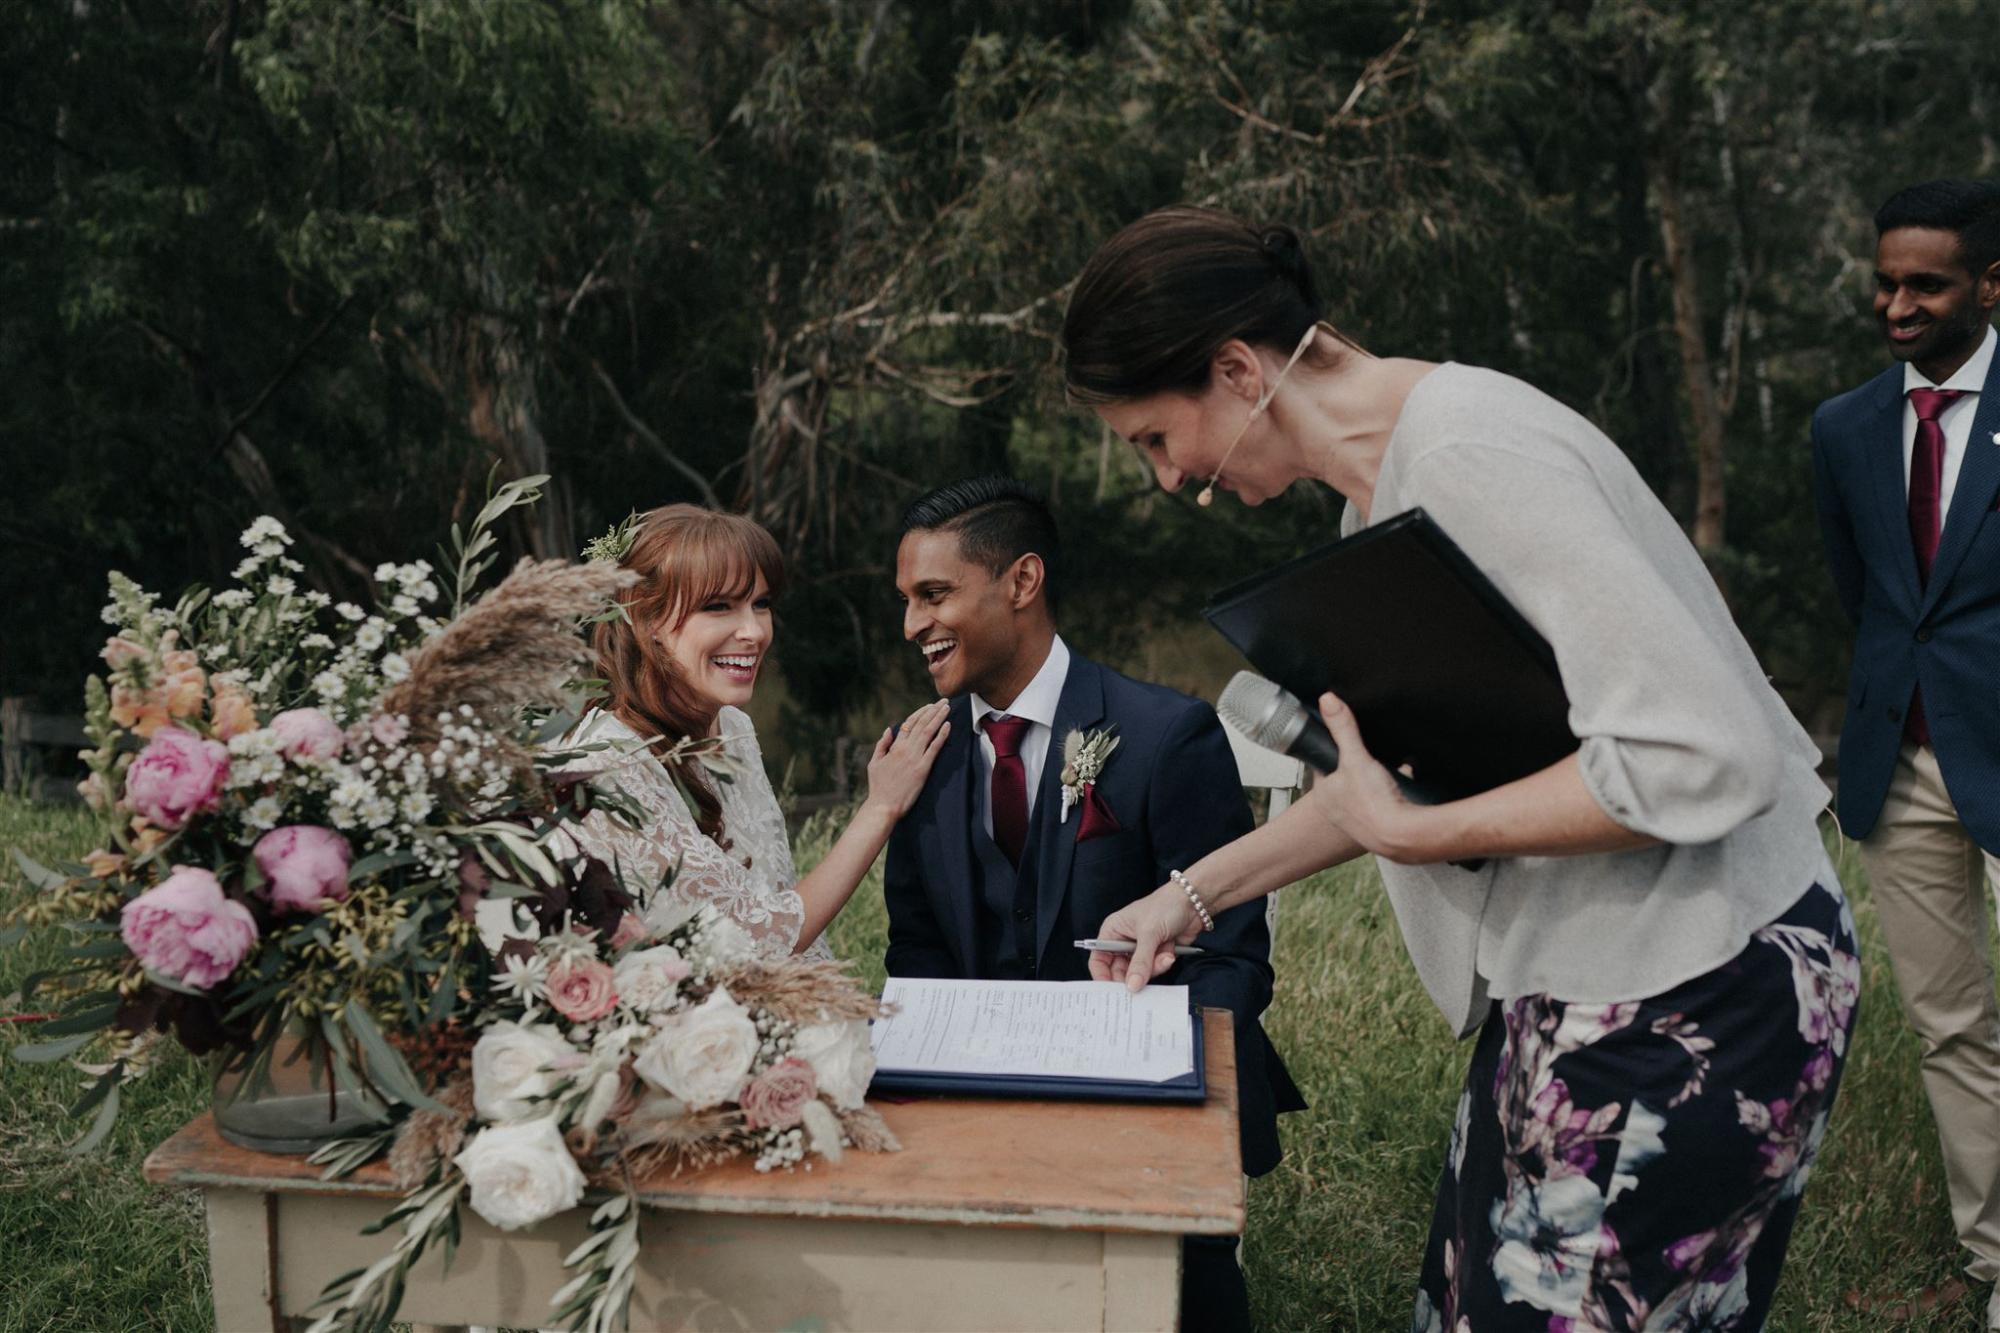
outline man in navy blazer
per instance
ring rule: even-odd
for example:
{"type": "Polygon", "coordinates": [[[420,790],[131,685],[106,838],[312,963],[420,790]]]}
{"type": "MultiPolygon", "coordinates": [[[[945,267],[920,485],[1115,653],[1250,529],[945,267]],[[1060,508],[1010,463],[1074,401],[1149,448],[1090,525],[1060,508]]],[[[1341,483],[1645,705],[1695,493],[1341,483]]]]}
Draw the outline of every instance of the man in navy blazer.
{"type": "MultiPolygon", "coordinates": [[[[1878,211],[1875,312],[1897,366],[1819,407],[1812,422],[1815,487],[1822,533],[1841,604],[1857,628],[1848,704],[1840,742],[1837,810],[1844,831],[1860,844],[1905,1011],[1923,1042],[1923,1078],[1942,1144],[1954,1224],[1977,1279],[2000,1278],[2000,1020],[1987,946],[1987,874],[2000,876],[2000,647],[2000,367],[1991,315],[2000,298],[2000,182],[1937,181],[1900,191],[1878,211]]],[[[2000,1329],[2000,1298],[1989,1305],[1989,1325],[2000,1329]]]]}
{"type": "MultiPolygon", "coordinates": [[[[1211,706],[1178,692],[1131,679],[1072,653],[1055,631],[1048,580],[1060,557],[1055,522],[1039,496],[1017,481],[988,477],[941,486],[909,506],[896,562],[906,637],[919,647],[939,694],[950,699],[951,729],[922,794],[891,836],[884,882],[890,924],[886,971],[897,976],[1089,981],[1088,954],[1073,945],[1113,911],[1159,887],[1168,875],[1254,827],[1227,739],[1211,706]],[[1063,743],[1072,731],[1117,738],[1091,789],[1066,806],[1062,795],[1063,743]]],[[[1204,955],[1181,962],[1164,980],[1188,985],[1194,1002],[1233,1014],[1244,1170],[1253,1176],[1271,1170],[1280,1158],[1275,1114],[1304,1104],[1257,1020],[1272,996],[1269,938],[1261,905],[1224,912],[1200,942],[1204,955]]],[[[1183,1325],[1190,1329],[1248,1328],[1247,1294],[1228,1238],[1191,1238],[1184,1249],[1183,1325]]]]}

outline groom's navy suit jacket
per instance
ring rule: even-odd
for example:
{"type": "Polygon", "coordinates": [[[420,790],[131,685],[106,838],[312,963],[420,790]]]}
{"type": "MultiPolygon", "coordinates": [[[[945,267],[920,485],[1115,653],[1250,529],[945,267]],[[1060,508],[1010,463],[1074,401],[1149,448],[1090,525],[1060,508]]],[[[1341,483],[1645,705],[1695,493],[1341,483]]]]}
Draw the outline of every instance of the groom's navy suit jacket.
{"type": "MultiPolygon", "coordinates": [[[[1177,691],[1136,681],[1073,654],[1058,705],[1020,872],[1024,902],[1032,880],[1035,979],[1088,980],[1088,954],[1072,941],[1095,933],[1106,916],[1166,882],[1170,868],[1182,868],[1254,827],[1229,744],[1212,707],[1177,691]],[[1060,822],[1060,746],[1071,729],[1114,729],[1120,741],[1096,783],[1121,829],[1080,842],[1081,809],[1060,822]]],[[[951,730],[924,790],[890,837],[885,878],[889,931],[886,971],[897,976],[960,978],[981,976],[976,838],[981,838],[974,785],[983,779],[967,696],[950,701],[951,730]]],[[[1227,1009],[1234,1017],[1244,1169],[1255,1176],[1271,1169],[1280,1158],[1275,1115],[1305,1105],[1257,1020],[1271,998],[1273,977],[1263,905],[1259,901],[1218,914],[1215,931],[1197,940],[1207,954],[1183,961],[1159,980],[1188,985],[1195,1003],[1227,1009]]]]}
{"type": "Polygon", "coordinates": [[[1962,826],[1987,851],[2000,852],[2000,513],[2000,357],[1995,358],[1984,383],[1929,580],[1920,584],[1907,518],[1907,485],[1902,444],[1904,396],[1901,364],[1819,407],[1811,424],[1816,494],[1822,533],[1840,601],[1857,630],[1847,709],[1839,749],[1838,816],[1848,836],[1866,838],[1877,822],[1899,753],[1907,709],[1919,683],[1936,756],[1962,826]]]}

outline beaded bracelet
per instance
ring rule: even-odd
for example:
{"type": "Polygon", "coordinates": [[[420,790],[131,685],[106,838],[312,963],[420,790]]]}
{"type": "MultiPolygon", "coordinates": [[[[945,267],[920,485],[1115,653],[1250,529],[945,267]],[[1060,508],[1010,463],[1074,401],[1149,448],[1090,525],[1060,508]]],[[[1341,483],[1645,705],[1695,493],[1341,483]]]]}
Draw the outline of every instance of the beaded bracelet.
{"type": "Polygon", "coordinates": [[[1212,916],[1191,882],[1177,869],[1169,869],[1170,879],[1182,889],[1201,921],[1203,931],[1213,931],[1216,926],[1212,916]]]}

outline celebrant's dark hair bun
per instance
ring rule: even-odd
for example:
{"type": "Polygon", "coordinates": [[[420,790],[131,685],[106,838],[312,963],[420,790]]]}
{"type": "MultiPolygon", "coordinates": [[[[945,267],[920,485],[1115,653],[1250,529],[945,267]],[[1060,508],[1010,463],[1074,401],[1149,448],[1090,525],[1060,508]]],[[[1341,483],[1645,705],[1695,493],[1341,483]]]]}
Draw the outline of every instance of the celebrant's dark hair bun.
{"type": "MultiPolygon", "coordinates": [[[[1102,245],[1086,265],[1071,296],[1062,331],[1066,390],[1073,401],[1088,405],[1142,398],[1162,391],[1198,392],[1207,386],[1214,351],[1232,338],[1288,357],[1310,326],[1324,319],[1324,309],[1299,234],[1287,226],[1256,227],[1221,211],[1191,206],[1173,206],[1152,212],[1122,229],[1102,245]]],[[[1334,339],[1321,339],[1312,352],[1324,365],[1340,354],[1334,339]]]]}

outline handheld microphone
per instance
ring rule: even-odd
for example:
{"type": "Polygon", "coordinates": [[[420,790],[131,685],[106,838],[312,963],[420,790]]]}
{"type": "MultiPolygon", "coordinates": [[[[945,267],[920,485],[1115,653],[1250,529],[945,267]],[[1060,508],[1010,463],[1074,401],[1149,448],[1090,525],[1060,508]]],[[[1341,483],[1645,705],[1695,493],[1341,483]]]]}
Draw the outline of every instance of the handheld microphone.
{"type": "MultiPolygon", "coordinates": [[[[1258,745],[1301,760],[1323,775],[1337,770],[1339,749],[1320,719],[1307,711],[1296,696],[1268,679],[1248,671],[1238,671],[1217,699],[1217,712],[1243,736],[1258,745]]],[[[1394,776],[1405,797],[1419,804],[1435,804],[1447,798],[1398,772],[1394,776]]],[[[1449,864],[1468,871],[1478,871],[1485,863],[1484,857],[1452,860],[1449,864]]]]}
{"type": "Polygon", "coordinates": [[[1339,759],[1338,747],[1320,719],[1308,712],[1299,699],[1281,686],[1251,671],[1237,671],[1217,700],[1217,711],[1243,736],[1259,746],[1300,759],[1322,774],[1337,770],[1339,759]]]}

